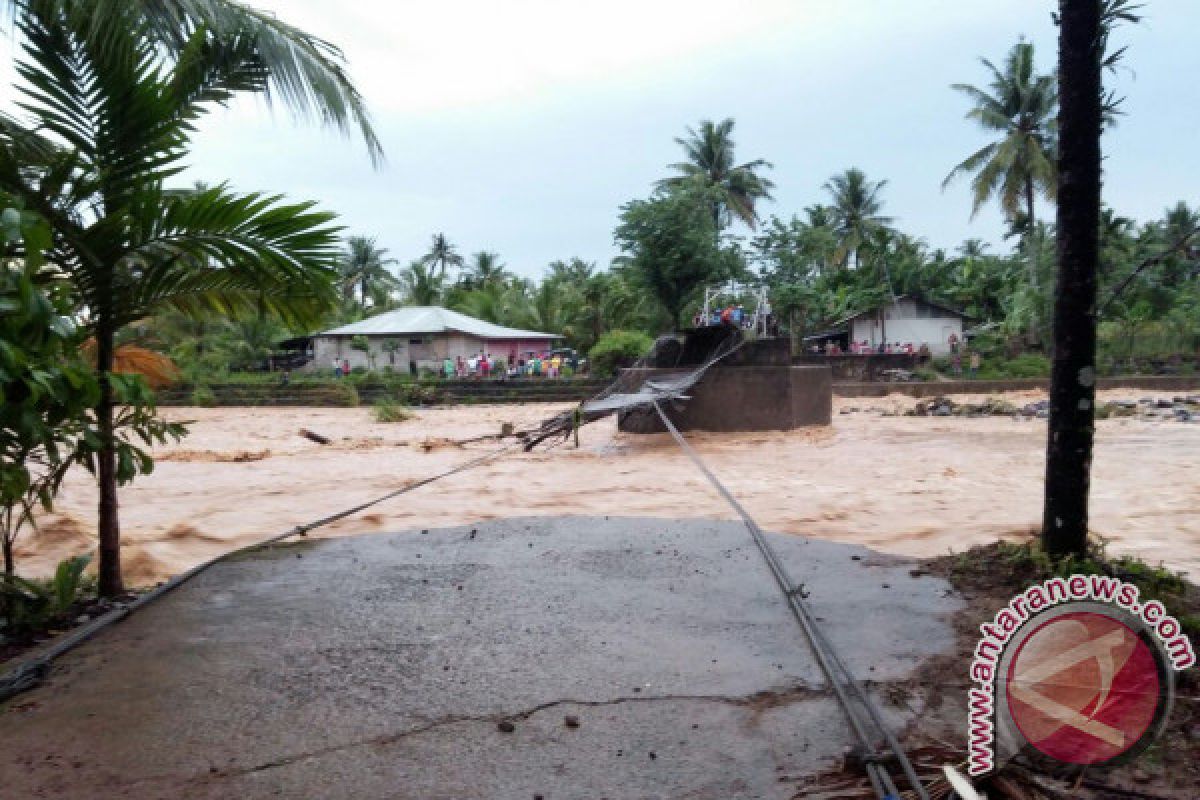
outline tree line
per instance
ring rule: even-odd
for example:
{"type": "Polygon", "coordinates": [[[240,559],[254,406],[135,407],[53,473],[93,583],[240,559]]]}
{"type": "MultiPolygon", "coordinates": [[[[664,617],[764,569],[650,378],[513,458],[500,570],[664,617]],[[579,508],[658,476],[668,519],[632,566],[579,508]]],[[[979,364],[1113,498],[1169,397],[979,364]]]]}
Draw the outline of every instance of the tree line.
{"type": "MultiPolygon", "coordinates": [[[[973,238],[948,251],[904,230],[887,211],[887,179],[874,179],[855,166],[829,177],[820,187],[825,199],[789,215],[762,215],[762,203],[772,199],[771,163],[763,158],[737,163],[734,120],[704,121],[676,140],[683,155],[647,196],[622,205],[613,238],[621,253],[606,267],[577,258],[552,262],[539,280],[513,275],[499,254],[485,249],[466,256],[443,233],[433,234],[428,251],[401,267],[371,236],[349,236],[338,259],[339,304],[323,320],[331,326],[404,305],[443,305],[495,323],[562,334],[572,346],[588,352],[605,332],[630,329],[652,335],[685,323],[701,302],[704,286],[732,280],[765,284],[782,330],[801,337],[904,293],[961,308],[984,335],[979,342],[1001,355],[1047,350],[1057,263],[1051,210],[1057,194],[1058,82],[1055,73],[1039,71],[1034,45],[1020,39],[998,63],[981,58],[985,82],[950,87],[969,102],[965,117],[990,140],[949,169],[941,186],[968,180],[971,190],[970,216],[993,202],[1002,212],[1006,230],[1001,247],[973,238]]],[[[1155,219],[1135,220],[1106,205],[1100,213],[1099,314],[1101,351],[1113,370],[1136,358],[1194,352],[1200,337],[1200,211],[1180,200],[1155,219]]],[[[280,319],[266,325],[224,320],[206,346],[204,370],[264,364],[272,341],[288,335],[280,319]]],[[[194,363],[198,337],[192,321],[179,317],[163,321],[172,352],[185,366],[194,363]]],[[[1105,126],[1117,125],[1120,104],[1110,96],[1104,110],[1105,126]]]]}

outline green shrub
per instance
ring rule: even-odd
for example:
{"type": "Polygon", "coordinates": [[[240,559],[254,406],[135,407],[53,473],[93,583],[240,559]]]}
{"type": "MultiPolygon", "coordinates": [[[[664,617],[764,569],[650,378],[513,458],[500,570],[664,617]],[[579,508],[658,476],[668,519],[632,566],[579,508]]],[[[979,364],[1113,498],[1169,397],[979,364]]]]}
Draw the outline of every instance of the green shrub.
{"type": "Polygon", "coordinates": [[[1068,577],[1074,574],[1091,574],[1112,576],[1137,586],[1142,596],[1160,601],[1170,615],[1179,620],[1186,634],[1193,637],[1200,634],[1200,617],[1194,613],[1196,605],[1195,588],[1189,584],[1182,573],[1173,572],[1161,564],[1153,565],[1131,556],[1109,557],[1103,539],[1089,539],[1086,555],[1051,556],[1042,549],[1039,540],[1033,540],[1018,543],[1002,542],[958,554],[952,572],[964,578],[975,572],[987,573],[989,581],[999,576],[1007,576],[1006,582],[1015,588],[1053,577],[1068,577]],[[979,558],[979,550],[989,550],[986,560],[979,558]]]}
{"type": "Polygon", "coordinates": [[[1050,363],[1048,358],[1044,355],[1036,353],[1026,353],[1011,359],[987,359],[980,366],[978,377],[984,379],[1019,379],[1048,377],[1050,369],[1050,363]]]}
{"type": "Polygon", "coordinates": [[[395,393],[400,403],[404,405],[420,405],[436,403],[441,399],[441,391],[437,386],[426,383],[409,383],[409,384],[398,387],[395,393]]]}
{"type": "Polygon", "coordinates": [[[342,382],[331,387],[333,399],[340,405],[352,407],[358,406],[360,401],[358,392],[355,386],[348,382],[342,382]]]}
{"type": "Polygon", "coordinates": [[[938,380],[938,374],[936,370],[931,367],[919,367],[913,371],[913,375],[920,381],[927,382],[938,380]]]}
{"type": "Polygon", "coordinates": [[[51,594],[42,582],[31,581],[15,575],[0,575],[0,611],[3,615],[3,623],[0,629],[7,635],[24,635],[45,628],[53,614],[51,594]]]}
{"type": "Polygon", "coordinates": [[[54,605],[58,611],[66,610],[77,598],[85,583],[83,572],[92,560],[92,555],[82,555],[60,561],[50,585],[54,605]]]}
{"type": "Polygon", "coordinates": [[[69,611],[82,590],[93,583],[82,574],[92,559],[89,554],[66,559],[58,564],[54,577],[49,580],[28,580],[15,575],[0,575],[0,612],[3,616],[1,628],[7,633],[21,635],[32,633],[45,629],[57,618],[69,611]]]}
{"type": "Polygon", "coordinates": [[[191,397],[191,401],[194,406],[203,407],[214,407],[217,403],[217,398],[212,389],[204,385],[199,385],[193,391],[191,397]]]}
{"type": "Polygon", "coordinates": [[[396,423],[405,421],[412,418],[413,415],[410,410],[387,399],[377,401],[374,407],[374,415],[376,422],[383,423],[396,423]]]}
{"type": "Polygon", "coordinates": [[[613,330],[601,336],[588,354],[593,374],[604,377],[611,376],[617,368],[630,366],[638,359],[650,351],[653,345],[653,338],[639,331],[613,330]]]}

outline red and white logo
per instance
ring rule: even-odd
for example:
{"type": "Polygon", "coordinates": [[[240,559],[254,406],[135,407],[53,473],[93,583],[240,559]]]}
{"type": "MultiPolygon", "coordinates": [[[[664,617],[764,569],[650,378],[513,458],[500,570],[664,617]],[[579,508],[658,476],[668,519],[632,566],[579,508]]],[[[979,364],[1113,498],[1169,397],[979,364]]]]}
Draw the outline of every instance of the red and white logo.
{"type": "Polygon", "coordinates": [[[1009,716],[1025,741],[1040,752],[1060,762],[1082,765],[1106,762],[1125,754],[1143,739],[1155,721],[1164,693],[1160,663],[1150,645],[1127,625],[1109,614],[1096,611],[1074,611],[1055,616],[1037,625],[1018,644],[1003,676],[1009,716]]]}
{"type": "Polygon", "coordinates": [[[970,669],[972,685],[968,690],[968,774],[985,775],[1020,753],[1034,751],[1061,763],[1084,766],[1134,757],[1162,733],[1173,702],[1175,674],[1196,665],[1196,654],[1180,623],[1158,601],[1141,597],[1137,586],[1111,576],[1078,574],[1067,577],[1052,577],[1015,596],[991,621],[983,624],[970,669]]]}

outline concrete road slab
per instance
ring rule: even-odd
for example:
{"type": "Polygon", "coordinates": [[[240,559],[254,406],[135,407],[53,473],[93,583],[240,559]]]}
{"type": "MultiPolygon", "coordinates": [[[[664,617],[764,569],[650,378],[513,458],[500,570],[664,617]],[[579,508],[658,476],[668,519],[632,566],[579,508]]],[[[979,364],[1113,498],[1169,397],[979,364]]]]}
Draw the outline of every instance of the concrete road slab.
{"type": "MultiPolygon", "coordinates": [[[[744,528],[735,522],[566,517],[498,520],[475,526],[325,540],[259,551],[219,564],[61,660],[43,687],[14,699],[0,714],[0,786],[15,797],[167,798],[598,798],[788,798],[796,792],[792,780],[839,756],[852,743],[842,713],[828,692],[813,654],[744,528]]],[[[924,657],[951,650],[954,635],[946,617],[960,606],[943,581],[909,575],[910,564],[853,546],[772,534],[772,541],[851,668],[882,696],[887,683],[905,680],[924,657]]],[[[892,698],[881,702],[891,722],[901,726],[914,712],[892,698]]]]}

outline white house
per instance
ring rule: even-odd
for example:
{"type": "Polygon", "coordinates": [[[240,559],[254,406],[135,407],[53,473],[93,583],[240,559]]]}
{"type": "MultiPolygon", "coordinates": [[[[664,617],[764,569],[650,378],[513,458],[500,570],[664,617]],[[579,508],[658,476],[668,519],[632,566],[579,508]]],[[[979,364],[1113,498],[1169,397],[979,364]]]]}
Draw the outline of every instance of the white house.
{"type": "Polygon", "coordinates": [[[807,337],[805,341],[820,339],[838,340],[844,350],[849,351],[848,342],[867,343],[874,349],[882,343],[898,343],[902,346],[911,343],[916,350],[924,343],[935,356],[950,353],[952,339],[960,343],[964,341],[964,323],[967,317],[963,312],[916,296],[902,295],[877,307],[848,316],[835,323],[831,330],[813,337],[807,337]]]}
{"type": "Polygon", "coordinates": [[[312,338],[312,358],[308,368],[318,369],[331,368],[334,360],[347,360],[352,367],[382,368],[388,366],[399,371],[408,371],[413,368],[440,370],[444,358],[469,357],[483,352],[506,361],[512,356],[525,357],[532,352],[543,352],[552,348],[560,335],[505,327],[438,306],[400,308],[316,334],[312,338]],[[366,344],[366,351],[355,346],[366,344]]]}

